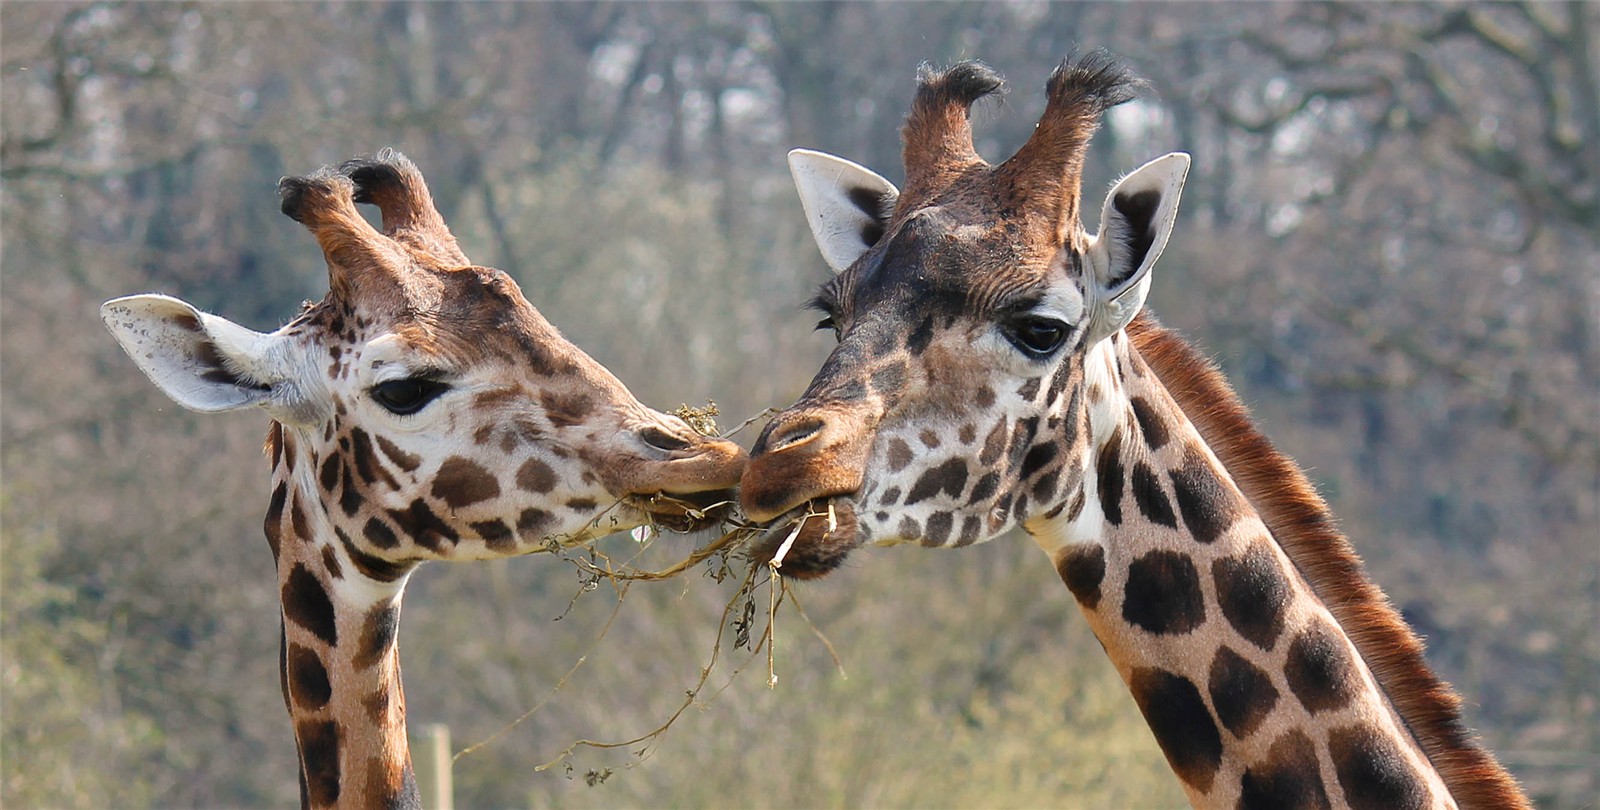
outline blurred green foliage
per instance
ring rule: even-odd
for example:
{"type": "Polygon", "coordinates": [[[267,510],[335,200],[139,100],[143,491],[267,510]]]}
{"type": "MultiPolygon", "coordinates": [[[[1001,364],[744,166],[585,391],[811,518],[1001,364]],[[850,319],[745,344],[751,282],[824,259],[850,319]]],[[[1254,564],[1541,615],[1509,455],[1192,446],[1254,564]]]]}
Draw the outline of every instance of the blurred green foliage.
{"type": "MultiPolygon", "coordinates": [[[[417,160],[470,257],[511,272],[549,319],[659,409],[716,400],[724,427],[795,398],[831,346],[799,306],[824,274],[785,173],[783,152],[797,145],[834,151],[898,178],[898,128],[918,62],[983,57],[1013,79],[1009,97],[976,111],[979,150],[995,159],[1019,145],[1038,116],[1047,71],[1074,43],[1112,48],[1152,80],[1150,99],[1116,111],[1091,153],[1087,198],[1119,172],[1175,147],[1197,156],[1175,238],[1156,273],[1151,306],[1217,357],[1277,442],[1311,470],[1383,588],[1429,641],[1430,660],[1467,698],[1467,717],[1544,807],[1585,807],[1600,787],[1600,282],[1600,165],[1594,4],[736,4],[100,3],[0,4],[0,687],[0,803],[8,807],[286,806],[296,801],[294,749],[277,682],[277,600],[260,522],[266,498],[260,417],[185,414],[147,383],[97,323],[101,300],[142,290],[171,293],[258,329],[271,329],[326,288],[314,242],[276,210],[276,178],[393,145],[417,160]]],[[[631,589],[610,632],[595,642],[614,606],[608,585],[584,595],[571,567],[547,557],[421,569],[411,582],[401,642],[411,722],[448,722],[459,746],[487,739],[548,697],[540,711],[455,764],[460,806],[1178,806],[1184,800],[1129,698],[1050,568],[1024,537],[959,551],[878,550],[798,594],[849,676],[794,614],[779,615],[778,687],[767,689],[764,659],[726,649],[706,695],[647,751],[577,749],[567,768],[534,771],[579,738],[627,740],[664,722],[705,667],[731,586],[696,577],[631,589]]],[[[681,557],[693,539],[659,539],[650,560],[681,557]]]]}

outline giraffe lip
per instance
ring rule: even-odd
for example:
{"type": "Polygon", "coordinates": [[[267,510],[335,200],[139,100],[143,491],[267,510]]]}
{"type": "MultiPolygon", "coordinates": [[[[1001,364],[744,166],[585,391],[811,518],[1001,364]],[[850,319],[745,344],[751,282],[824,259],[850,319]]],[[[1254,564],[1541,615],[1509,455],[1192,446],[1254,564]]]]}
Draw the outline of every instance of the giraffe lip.
{"type": "Polygon", "coordinates": [[[736,501],[736,495],[732,489],[720,489],[686,493],[668,493],[664,492],[631,495],[625,500],[628,504],[646,513],[654,523],[677,532],[693,532],[713,525],[729,515],[736,501]]]}
{"type": "Polygon", "coordinates": [[[805,580],[821,578],[840,567],[849,553],[857,547],[859,535],[856,513],[852,499],[847,496],[835,496],[830,498],[811,500],[772,521],[764,533],[751,548],[749,553],[752,560],[759,564],[768,564],[783,551],[777,570],[784,576],[805,580]]]}

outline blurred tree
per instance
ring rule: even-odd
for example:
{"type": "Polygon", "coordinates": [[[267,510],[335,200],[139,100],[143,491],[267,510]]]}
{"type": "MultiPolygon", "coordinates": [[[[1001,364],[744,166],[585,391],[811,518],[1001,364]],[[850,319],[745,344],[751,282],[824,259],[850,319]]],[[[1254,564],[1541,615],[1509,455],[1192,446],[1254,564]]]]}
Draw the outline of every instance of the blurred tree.
{"type": "MultiPolygon", "coordinates": [[[[977,111],[979,151],[1006,155],[1026,138],[1043,105],[1043,78],[1072,46],[1111,48],[1151,79],[1147,98],[1116,110],[1094,146],[1090,186],[1172,148],[1196,154],[1182,218],[1152,293],[1155,310],[1215,352],[1280,444],[1312,468],[1380,582],[1430,636],[1430,658],[1473,701],[1469,716],[1546,807],[1583,806],[1600,787],[1600,558],[1592,529],[1600,519],[1600,261],[1596,6],[1580,3],[1363,5],[591,3],[590,4],[0,3],[0,351],[4,719],[0,803],[9,806],[276,806],[294,802],[293,755],[278,693],[271,568],[259,531],[265,464],[252,456],[264,425],[248,416],[201,422],[169,409],[99,329],[94,308],[106,297],[157,289],[268,329],[323,292],[325,273],[302,229],[276,213],[276,178],[391,145],[417,159],[472,258],[511,271],[548,317],[659,407],[717,399],[724,427],[795,396],[830,347],[798,306],[824,274],[787,179],[782,153],[796,145],[829,150],[899,177],[899,128],[918,63],[981,57],[1013,78],[1010,95],[977,111]]],[[[529,772],[577,737],[636,734],[661,722],[702,667],[726,591],[695,582],[636,589],[601,647],[587,650],[611,606],[588,593],[559,623],[578,583],[549,559],[421,572],[404,642],[413,719],[449,721],[466,742],[487,737],[548,694],[581,655],[588,663],[538,715],[459,764],[458,793],[466,804],[980,805],[1175,803],[1178,795],[1138,717],[1037,555],[1021,540],[957,553],[883,553],[800,596],[843,657],[849,681],[792,620],[778,689],[744,676],[672,730],[647,760],[586,754],[575,775],[529,772]],[[579,777],[590,766],[617,774],[591,789],[579,777]]],[[[688,544],[668,537],[652,553],[670,556],[688,544]]]]}

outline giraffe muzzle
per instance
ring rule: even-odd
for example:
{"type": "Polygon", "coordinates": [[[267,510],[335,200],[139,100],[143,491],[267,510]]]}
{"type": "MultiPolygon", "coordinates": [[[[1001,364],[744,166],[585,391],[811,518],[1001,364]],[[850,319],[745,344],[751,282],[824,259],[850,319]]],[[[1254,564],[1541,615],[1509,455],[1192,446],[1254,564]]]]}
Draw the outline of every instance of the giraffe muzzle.
{"type": "Polygon", "coordinates": [[[857,547],[859,534],[855,508],[850,497],[834,497],[810,501],[771,524],[749,551],[751,559],[758,564],[776,564],[777,571],[783,576],[804,580],[820,578],[841,567],[846,557],[857,547]]]}
{"type": "Polygon", "coordinates": [[[840,501],[858,491],[863,483],[866,461],[878,415],[868,403],[834,401],[796,407],[774,418],[756,442],[740,483],[740,504],[747,517],[761,524],[770,523],[811,502],[840,501]]]}

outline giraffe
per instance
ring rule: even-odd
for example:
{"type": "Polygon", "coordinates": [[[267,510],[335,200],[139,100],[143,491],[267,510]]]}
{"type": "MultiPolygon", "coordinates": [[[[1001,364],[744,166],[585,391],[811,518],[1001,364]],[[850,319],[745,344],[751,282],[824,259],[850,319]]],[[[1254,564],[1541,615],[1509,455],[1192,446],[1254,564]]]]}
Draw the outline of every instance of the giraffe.
{"type": "Polygon", "coordinates": [[[1098,51],[1066,59],[1047,81],[1047,108],[1029,140],[1008,160],[991,166],[972,148],[970,106],[1003,86],[999,74],[978,62],[922,71],[903,133],[904,191],[865,167],[822,153],[796,149],[789,159],[809,224],[834,275],[812,301],[839,342],[798,401],[770,421],[752,449],[739,496],[747,517],[772,527],[753,553],[800,579],[826,575],[863,543],[964,547],[1020,526],[1049,557],[1126,685],[1193,806],[1287,808],[1528,807],[1519,787],[1462,723],[1458,697],[1426,667],[1420,643],[1373,583],[1301,470],[1261,435],[1216,367],[1142,310],[1154,263],[1170,236],[1190,158],[1174,152],[1135,169],[1109,189],[1096,235],[1079,224],[1080,185],[1087,144],[1106,109],[1134,98],[1139,81],[1110,55],[1098,51]]]}
{"type": "Polygon", "coordinates": [[[272,419],[264,448],[271,465],[271,492],[264,528],[276,564],[281,606],[280,683],[298,747],[303,807],[420,807],[409,756],[397,642],[401,596],[410,575],[423,560],[499,559],[584,540],[650,522],[685,531],[710,523],[717,504],[729,504],[746,456],[736,444],[699,435],[680,419],[646,408],[606,369],[556,332],[502,271],[471,265],[440,216],[418,169],[399,152],[386,151],[280,183],[281,209],[316,235],[330,270],[328,295],[272,334],[258,333],[168,296],[142,295],[111,300],[101,308],[104,320],[121,345],[156,385],[182,406],[205,413],[258,407],[272,419]],[[382,233],[362,218],[355,203],[373,203],[381,212],[382,233]]]}

